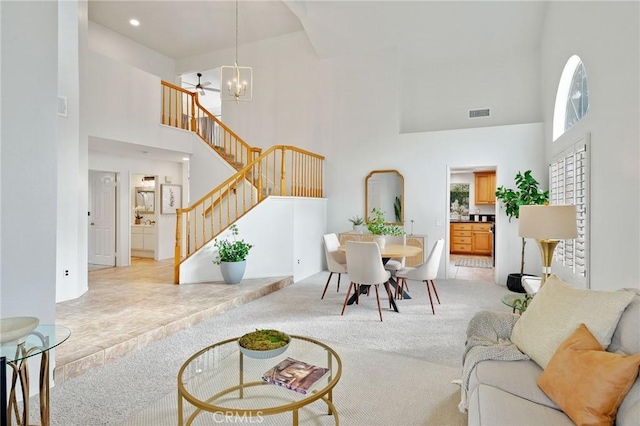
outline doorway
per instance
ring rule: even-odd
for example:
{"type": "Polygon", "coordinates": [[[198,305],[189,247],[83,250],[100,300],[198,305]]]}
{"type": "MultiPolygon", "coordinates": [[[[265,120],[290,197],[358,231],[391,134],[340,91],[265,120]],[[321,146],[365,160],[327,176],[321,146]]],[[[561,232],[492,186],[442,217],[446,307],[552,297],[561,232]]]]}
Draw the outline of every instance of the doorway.
{"type": "Polygon", "coordinates": [[[495,179],[497,166],[486,166],[462,167],[452,167],[448,168],[447,191],[447,214],[449,233],[447,256],[447,278],[467,280],[495,282],[495,218],[496,214],[495,195],[495,179]]]}
{"type": "Polygon", "coordinates": [[[117,179],[116,173],[89,170],[89,197],[88,266],[88,270],[100,269],[106,267],[114,267],[116,263],[116,227],[117,189],[116,185],[117,179]]]}

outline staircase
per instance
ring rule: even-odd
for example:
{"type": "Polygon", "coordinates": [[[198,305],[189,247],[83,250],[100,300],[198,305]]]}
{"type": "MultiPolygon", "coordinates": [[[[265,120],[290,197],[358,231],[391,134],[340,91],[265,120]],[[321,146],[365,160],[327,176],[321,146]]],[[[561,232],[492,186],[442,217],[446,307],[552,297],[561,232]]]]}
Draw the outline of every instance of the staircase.
{"type": "Polygon", "coordinates": [[[265,151],[250,146],[213,115],[199,104],[197,92],[192,92],[163,81],[162,86],[162,112],[161,123],[193,132],[217,154],[233,167],[237,172],[189,207],[177,211],[176,240],[174,262],[174,283],[179,284],[180,264],[198,251],[250,210],[270,195],[323,198],[323,156],[291,146],[276,145],[265,151]]]}

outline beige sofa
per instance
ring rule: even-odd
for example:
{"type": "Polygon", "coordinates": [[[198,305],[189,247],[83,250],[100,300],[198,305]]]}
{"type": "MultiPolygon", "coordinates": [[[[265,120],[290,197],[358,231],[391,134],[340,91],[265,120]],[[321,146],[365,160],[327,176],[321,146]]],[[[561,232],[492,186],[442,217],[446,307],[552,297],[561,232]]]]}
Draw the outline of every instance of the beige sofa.
{"type": "MultiPolygon", "coordinates": [[[[468,408],[468,425],[573,425],[572,420],[538,387],[536,380],[544,371],[534,360],[506,361],[487,360],[479,362],[472,371],[470,376],[467,396],[468,408]]],[[[636,293],[631,302],[623,312],[617,324],[607,352],[634,354],[640,353],[640,290],[627,290],[636,293]]],[[[615,425],[640,426],[640,379],[637,379],[619,407],[615,425]]]]}

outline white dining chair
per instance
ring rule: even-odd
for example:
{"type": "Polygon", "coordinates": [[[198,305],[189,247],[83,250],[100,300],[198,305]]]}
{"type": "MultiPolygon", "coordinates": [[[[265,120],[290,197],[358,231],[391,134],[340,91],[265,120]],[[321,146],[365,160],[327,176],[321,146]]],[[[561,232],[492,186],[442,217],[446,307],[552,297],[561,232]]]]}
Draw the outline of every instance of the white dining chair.
{"type": "Polygon", "coordinates": [[[424,281],[426,285],[430,301],[433,315],[435,312],[430,287],[432,287],[436,297],[438,304],[440,304],[439,298],[435,284],[433,280],[437,277],[438,270],[444,245],[444,239],[438,239],[434,245],[426,262],[414,268],[404,268],[396,272],[395,276],[398,281],[395,292],[399,292],[400,296],[396,293],[396,298],[401,296],[406,287],[408,291],[406,280],[424,281]]]}
{"type": "Polygon", "coordinates": [[[389,286],[390,272],[385,270],[382,263],[381,254],[379,247],[375,242],[358,242],[348,241],[346,244],[346,254],[348,274],[351,282],[344,302],[341,315],[344,315],[345,309],[352,289],[355,289],[356,299],[356,305],[359,301],[360,289],[360,285],[373,285],[375,289],[378,308],[380,319],[382,322],[382,312],[380,304],[379,291],[379,285],[384,284],[391,304],[391,296],[389,286]]]}
{"type": "Polygon", "coordinates": [[[339,291],[340,279],[342,273],[347,273],[346,256],[343,252],[339,251],[340,244],[337,235],[334,233],[323,235],[325,253],[328,269],[330,273],[322,294],[321,299],[325,298],[324,297],[331,279],[334,273],[338,273],[337,291],[339,291]]]}

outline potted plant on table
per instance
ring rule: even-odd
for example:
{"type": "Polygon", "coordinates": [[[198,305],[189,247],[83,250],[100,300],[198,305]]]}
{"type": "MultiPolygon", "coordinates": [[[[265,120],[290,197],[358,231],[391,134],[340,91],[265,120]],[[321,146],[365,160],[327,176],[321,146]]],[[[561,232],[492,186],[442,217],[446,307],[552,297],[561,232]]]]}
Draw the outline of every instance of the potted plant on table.
{"type": "Polygon", "coordinates": [[[215,239],[214,244],[218,251],[217,256],[213,263],[220,265],[222,274],[227,284],[236,284],[241,282],[243,276],[246,268],[246,258],[253,245],[237,239],[238,233],[238,227],[234,224],[229,229],[233,235],[233,240],[221,239],[215,239]]]}
{"type": "MultiPolygon", "coordinates": [[[[527,170],[524,174],[518,172],[515,177],[516,189],[508,189],[503,186],[498,187],[495,194],[497,199],[500,201],[510,222],[512,218],[519,218],[519,207],[523,205],[540,205],[547,204],[549,199],[549,191],[541,191],[538,187],[539,183],[531,176],[531,171],[527,170]]],[[[522,293],[526,293],[520,281],[524,275],[524,264],[526,239],[522,237],[521,262],[520,273],[514,273],[508,274],[507,287],[512,291],[522,293]]]]}
{"type": "Polygon", "coordinates": [[[377,208],[373,208],[366,228],[374,235],[374,239],[381,249],[385,247],[386,241],[383,235],[390,235],[397,236],[405,234],[404,228],[397,225],[391,225],[386,222],[383,211],[377,208]]]}
{"type": "Polygon", "coordinates": [[[349,220],[352,223],[353,227],[353,231],[361,231],[363,227],[364,223],[364,219],[357,215],[347,220],[349,220]]]}

